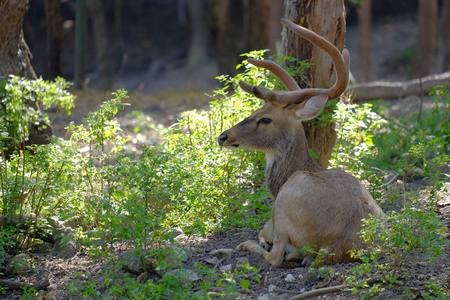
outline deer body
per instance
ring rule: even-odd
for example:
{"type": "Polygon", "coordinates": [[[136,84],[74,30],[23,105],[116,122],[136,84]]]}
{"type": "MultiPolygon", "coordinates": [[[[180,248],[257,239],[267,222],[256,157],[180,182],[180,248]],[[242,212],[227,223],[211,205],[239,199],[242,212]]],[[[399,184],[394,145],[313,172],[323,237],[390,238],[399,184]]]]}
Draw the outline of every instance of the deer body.
{"type": "MultiPolygon", "coordinates": [[[[284,19],[283,23],[298,34],[317,44],[331,55],[337,70],[337,83],[330,89],[310,89],[302,90],[293,84],[293,80],[284,70],[271,63],[252,60],[253,64],[267,68],[280,78],[289,90],[288,92],[274,92],[261,87],[253,86],[241,82],[241,88],[266,101],[263,107],[255,111],[249,117],[220,135],[218,139],[220,145],[232,149],[240,148],[264,152],[266,156],[266,183],[275,198],[271,219],[259,234],[260,242],[274,243],[270,253],[255,241],[248,241],[239,245],[237,249],[257,252],[275,267],[281,267],[287,244],[291,245],[297,249],[301,249],[305,246],[314,246],[318,249],[327,248],[332,255],[326,257],[324,264],[333,264],[351,260],[348,251],[355,248],[360,248],[364,246],[357,234],[361,227],[361,220],[367,218],[369,214],[382,214],[382,210],[361,183],[354,177],[339,169],[326,169],[318,165],[310,156],[303,127],[302,121],[316,117],[321,111],[329,98],[339,96],[345,89],[348,78],[348,64],[349,60],[347,52],[336,54],[336,48],[313,33],[284,19]]],[[[297,254],[293,253],[287,258],[296,258],[297,254]]]]}

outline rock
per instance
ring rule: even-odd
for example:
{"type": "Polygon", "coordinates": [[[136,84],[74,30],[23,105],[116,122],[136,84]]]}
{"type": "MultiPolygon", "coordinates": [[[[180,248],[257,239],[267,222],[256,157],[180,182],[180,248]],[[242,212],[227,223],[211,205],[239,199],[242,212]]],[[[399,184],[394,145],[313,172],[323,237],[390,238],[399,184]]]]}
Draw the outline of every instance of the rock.
{"type": "Polygon", "coordinates": [[[265,295],[258,296],[257,299],[258,300],[270,300],[274,299],[271,295],[267,294],[263,294],[265,295]]]}
{"type": "Polygon", "coordinates": [[[170,249],[167,252],[167,257],[166,257],[169,261],[169,262],[173,264],[177,264],[179,262],[185,262],[192,257],[192,253],[190,251],[187,247],[178,246],[174,245],[168,245],[167,244],[166,249],[170,249]]]}
{"type": "Polygon", "coordinates": [[[240,264],[250,265],[249,259],[246,257],[240,257],[236,259],[236,263],[239,265],[240,264]]]}
{"type": "Polygon", "coordinates": [[[52,226],[54,238],[54,242],[53,251],[55,256],[62,258],[69,258],[74,256],[77,252],[77,247],[75,238],[75,234],[74,230],[69,227],[66,227],[61,224],[58,221],[48,217],[47,222],[52,226]]]}
{"type": "Polygon", "coordinates": [[[230,258],[234,256],[235,252],[235,250],[233,249],[225,248],[223,249],[219,249],[211,251],[210,254],[211,256],[224,257],[230,258]]]}
{"type": "Polygon", "coordinates": [[[143,270],[143,266],[140,258],[135,250],[129,250],[119,254],[119,259],[123,264],[123,269],[131,273],[136,275],[140,275],[141,274],[143,270]]]}
{"type": "Polygon", "coordinates": [[[232,265],[230,264],[222,266],[219,269],[220,271],[224,273],[231,272],[232,268],[232,265]]]}
{"type": "Polygon", "coordinates": [[[295,281],[295,277],[291,274],[287,274],[287,275],[284,280],[287,282],[291,283],[295,281]]]}
{"type": "Polygon", "coordinates": [[[20,253],[12,258],[8,263],[6,267],[5,273],[9,275],[16,275],[28,273],[32,271],[31,264],[31,258],[28,254],[24,253],[20,253]]]}
{"type": "Polygon", "coordinates": [[[179,282],[185,282],[189,281],[192,282],[197,281],[201,279],[198,274],[191,270],[187,269],[173,269],[166,273],[166,275],[173,276],[177,276],[182,280],[179,282]]]}

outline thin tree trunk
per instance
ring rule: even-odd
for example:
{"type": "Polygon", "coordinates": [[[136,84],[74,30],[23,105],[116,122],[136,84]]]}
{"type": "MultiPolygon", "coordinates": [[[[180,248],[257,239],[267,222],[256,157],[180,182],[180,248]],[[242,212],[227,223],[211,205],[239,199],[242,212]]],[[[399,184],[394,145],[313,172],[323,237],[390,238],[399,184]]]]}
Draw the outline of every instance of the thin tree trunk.
{"type": "Polygon", "coordinates": [[[61,75],[61,53],[62,49],[63,35],[61,9],[61,2],[53,0],[45,0],[45,10],[47,29],[47,45],[49,56],[49,74],[52,79],[57,77],[61,75]]]}
{"type": "Polygon", "coordinates": [[[270,11],[270,27],[269,49],[271,50],[271,54],[277,54],[279,49],[282,29],[283,27],[280,21],[284,14],[284,2],[277,0],[272,0],[270,11]]]}
{"type": "Polygon", "coordinates": [[[230,21],[230,14],[231,0],[209,0],[208,4],[209,16],[209,21],[214,41],[219,71],[221,74],[236,75],[236,70],[235,66],[239,63],[237,49],[236,33],[230,21]]]}
{"type": "Polygon", "coordinates": [[[37,79],[36,75],[31,64],[32,55],[24,39],[23,32],[23,22],[25,13],[28,7],[28,0],[2,0],[0,3],[0,59],[0,75],[5,76],[12,74],[27,77],[31,79],[37,79]]]}
{"type": "MultiPolygon", "coordinates": [[[[297,1],[291,0],[286,1],[285,16],[288,19],[315,32],[335,45],[341,51],[344,46],[346,30],[344,0],[301,0],[297,1]]],[[[285,28],[282,35],[282,53],[289,56],[302,60],[313,63],[312,67],[305,70],[304,74],[307,78],[306,83],[298,77],[297,80],[300,86],[304,87],[308,85],[311,87],[331,87],[335,81],[335,77],[333,65],[330,57],[323,51],[314,46],[308,41],[297,36],[293,33],[285,28]]],[[[335,124],[331,120],[325,125],[315,119],[305,123],[305,132],[310,149],[318,155],[318,160],[319,164],[326,167],[330,158],[336,139],[335,124]]],[[[333,110],[331,105],[325,108],[325,112],[331,114],[333,110]]],[[[287,67],[299,67],[293,62],[286,62],[287,67]]]]}
{"type": "Polygon", "coordinates": [[[188,69],[192,69],[202,65],[203,64],[208,61],[209,40],[209,31],[206,11],[207,7],[207,4],[205,0],[189,0],[187,2],[190,19],[189,21],[192,27],[191,38],[187,61],[186,65],[188,69]]]}
{"type": "Polygon", "coordinates": [[[106,22],[104,5],[101,0],[96,0],[94,1],[88,1],[87,4],[89,9],[93,30],[93,35],[95,46],[98,80],[97,87],[102,90],[109,90],[112,88],[113,80],[111,74],[111,56],[112,50],[109,41],[109,37],[106,22]]]}
{"type": "Polygon", "coordinates": [[[359,10],[359,24],[360,46],[360,70],[361,74],[360,81],[365,82],[369,81],[370,67],[370,51],[371,17],[371,11],[372,5],[371,0],[362,0],[361,6],[359,10]]]}
{"type": "Polygon", "coordinates": [[[86,0],[77,0],[76,7],[75,33],[75,54],[74,79],[76,88],[81,88],[84,86],[85,76],[86,44],[87,36],[87,15],[86,0]]]}
{"type": "Polygon", "coordinates": [[[438,45],[439,47],[437,63],[438,68],[438,72],[444,72],[450,70],[450,10],[450,1],[446,0],[442,5],[440,18],[439,25],[439,36],[438,45]]]}
{"type": "Polygon", "coordinates": [[[413,69],[413,76],[414,78],[425,76],[429,74],[432,66],[434,55],[435,40],[437,23],[437,7],[438,5],[437,0],[419,0],[419,38],[416,47],[414,68],[413,69]]]}
{"type": "Polygon", "coordinates": [[[270,19],[272,0],[248,0],[249,9],[245,10],[245,16],[248,20],[248,25],[246,29],[247,33],[245,34],[246,38],[246,44],[245,48],[247,49],[258,50],[267,48],[270,40],[270,25],[271,17],[270,19]]]}

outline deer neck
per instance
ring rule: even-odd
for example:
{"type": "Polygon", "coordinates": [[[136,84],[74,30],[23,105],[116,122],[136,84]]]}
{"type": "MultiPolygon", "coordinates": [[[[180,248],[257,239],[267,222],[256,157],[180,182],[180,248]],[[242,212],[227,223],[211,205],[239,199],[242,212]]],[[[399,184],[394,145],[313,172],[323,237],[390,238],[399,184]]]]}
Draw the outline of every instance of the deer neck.
{"type": "Polygon", "coordinates": [[[282,143],[279,143],[274,151],[266,153],[266,183],[274,197],[276,197],[281,188],[291,175],[298,171],[319,172],[326,169],[316,163],[310,156],[304,131],[301,126],[295,133],[289,136],[289,138],[284,137],[282,143]]]}

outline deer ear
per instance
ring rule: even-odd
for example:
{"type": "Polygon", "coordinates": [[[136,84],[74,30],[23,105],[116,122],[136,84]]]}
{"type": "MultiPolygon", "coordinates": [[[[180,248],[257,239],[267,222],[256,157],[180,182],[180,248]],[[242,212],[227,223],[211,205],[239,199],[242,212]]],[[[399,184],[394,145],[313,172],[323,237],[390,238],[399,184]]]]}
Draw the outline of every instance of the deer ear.
{"type": "Polygon", "coordinates": [[[312,97],[304,103],[302,103],[303,105],[302,104],[298,110],[297,108],[296,114],[299,119],[303,121],[312,119],[318,116],[323,109],[329,97],[328,96],[324,94],[320,94],[312,97]]]}

